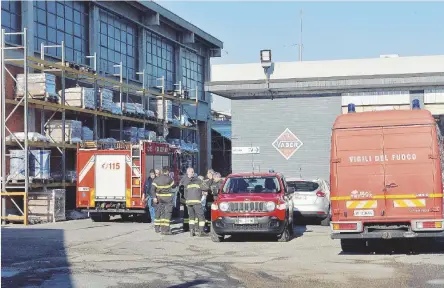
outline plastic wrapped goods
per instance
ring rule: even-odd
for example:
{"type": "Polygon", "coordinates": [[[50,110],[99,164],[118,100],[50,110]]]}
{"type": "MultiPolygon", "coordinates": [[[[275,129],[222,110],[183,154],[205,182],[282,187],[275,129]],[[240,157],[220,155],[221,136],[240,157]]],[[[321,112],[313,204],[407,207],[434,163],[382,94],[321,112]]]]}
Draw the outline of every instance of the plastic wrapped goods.
{"type": "MultiPolygon", "coordinates": [[[[71,106],[84,108],[96,110],[96,105],[94,89],[93,88],[77,87],[73,87],[75,88],[71,88],[65,89],[65,101],[66,105],[71,106]]],[[[60,89],[59,93],[60,97],[62,96],[62,92],[60,89]]]]}
{"type": "Polygon", "coordinates": [[[86,126],[83,126],[82,129],[82,140],[85,141],[93,141],[94,139],[94,135],[93,131],[86,126]]]}
{"type": "MultiPolygon", "coordinates": [[[[28,132],[28,139],[29,141],[40,142],[49,142],[49,139],[46,137],[38,133],[34,132],[28,132]]],[[[6,137],[6,141],[13,141],[17,140],[21,142],[24,142],[25,138],[25,136],[24,132],[17,132],[12,134],[15,136],[10,135],[6,137]]]]}
{"type": "MultiPolygon", "coordinates": [[[[167,122],[172,122],[173,118],[172,103],[173,102],[169,100],[165,100],[165,113],[167,122]]],[[[157,118],[163,120],[163,101],[161,100],[157,100],[157,118]]]]}
{"type": "Polygon", "coordinates": [[[135,103],[133,104],[135,108],[135,114],[139,115],[140,116],[145,116],[146,114],[145,110],[143,108],[142,104],[139,103],[135,103]]]}
{"type": "Polygon", "coordinates": [[[146,117],[151,118],[155,118],[155,113],[153,111],[149,110],[145,110],[146,117]]]}
{"type": "MultiPolygon", "coordinates": [[[[69,143],[74,143],[81,142],[82,134],[82,124],[80,121],[70,120],[65,120],[65,141],[69,143]]],[[[60,143],[62,142],[62,120],[53,120],[48,123],[48,128],[46,131],[46,135],[48,138],[60,143]]]]}
{"type": "MultiPolygon", "coordinates": [[[[44,73],[31,73],[27,75],[28,81],[28,93],[32,95],[32,98],[38,98],[50,95],[53,96],[57,96],[56,89],[56,79],[55,75],[44,73]]],[[[23,97],[24,93],[24,80],[25,82],[24,74],[17,74],[17,86],[16,95],[19,97],[23,97]]]]}
{"type": "Polygon", "coordinates": [[[113,106],[114,106],[113,97],[113,93],[111,90],[103,88],[101,88],[99,92],[99,102],[100,108],[104,111],[112,112],[113,106]]]}
{"type": "Polygon", "coordinates": [[[143,128],[138,128],[137,137],[140,140],[144,140],[145,138],[145,129],[143,128]]]}
{"type": "Polygon", "coordinates": [[[122,108],[120,107],[120,103],[113,103],[113,105],[111,111],[112,114],[120,115],[124,114],[122,112],[122,108]]]}
{"type": "MultiPolygon", "coordinates": [[[[51,150],[30,150],[28,156],[29,164],[29,177],[32,179],[37,179],[46,180],[50,179],[50,160],[51,150]]],[[[9,180],[25,180],[25,150],[10,150],[11,157],[10,160],[10,174],[8,177],[9,180]]]]}
{"type": "Polygon", "coordinates": [[[156,141],[157,137],[156,132],[152,131],[145,130],[145,139],[151,141],[156,141]]]}
{"type": "Polygon", "coordinates": [[[184,126],[187,126],[188,127],[193,125],[191,124],[187,115],[181,115],[180,120],[180,124],[184,126]]]}

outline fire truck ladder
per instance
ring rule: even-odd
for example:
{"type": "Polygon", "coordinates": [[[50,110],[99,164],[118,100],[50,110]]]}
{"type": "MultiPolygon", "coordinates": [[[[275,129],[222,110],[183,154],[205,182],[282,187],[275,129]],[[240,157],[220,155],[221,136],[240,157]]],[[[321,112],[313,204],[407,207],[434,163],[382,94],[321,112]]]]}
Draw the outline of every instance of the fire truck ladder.
{"type": "Polygon", "coordinates": [[[130,154],[131,152],[131,193],[132,197],[141,197],[142,193],[141,184],[142,183],[141,178],[141,171],[140,167],[141,159],[141,154],[140,149],[141,145],[131,145],[130,154]]]}

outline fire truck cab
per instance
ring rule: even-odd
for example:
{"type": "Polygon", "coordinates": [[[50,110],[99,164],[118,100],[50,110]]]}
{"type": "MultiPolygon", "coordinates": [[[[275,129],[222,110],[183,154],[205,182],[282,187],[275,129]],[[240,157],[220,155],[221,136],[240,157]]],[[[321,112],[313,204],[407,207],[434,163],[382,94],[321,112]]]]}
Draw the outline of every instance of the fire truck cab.
{"type": "Polygon", "coordinates": [[[78,144],[77,155],[77,182],[76,207],[89,214],[93,221],[108,221],[112,215],[121,215],[124,220],[130,215],[143,217],[144,221],[149,221],[150,215],[146,210],[141,198],[144,191],[144,185],[151,169],[160,169],[165,166],[171,167],[170,174],[177,184],[179,180],[178,159],[175,149],[170,148],[169,144],[146,141],[142,141],[136,144],[124,142],[109,143],[85,142],[78,144]]]}

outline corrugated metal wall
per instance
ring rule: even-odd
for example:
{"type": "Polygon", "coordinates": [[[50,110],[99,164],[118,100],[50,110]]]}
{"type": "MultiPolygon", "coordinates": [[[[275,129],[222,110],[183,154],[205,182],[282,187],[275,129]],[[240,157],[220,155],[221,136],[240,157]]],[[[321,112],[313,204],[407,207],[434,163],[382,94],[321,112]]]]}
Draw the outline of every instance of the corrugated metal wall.
{"type": "Polygon", "coordinates": [[[278,172],[282,172],[286,177],[321,178],[329,180],[329,165],[331,128],[335,119],[341,112],[341,95],[335,96],[299,97],[269,100],[232,100],[232,147],[239,147],[256,146],[260,147],[260,154],[232,155],[232,165],[233,173],[240,172],[252,171],[254,162],[255,171],[267,171],[271,168],[278,172]],[[272,146],[273,142],[288,128],[304,145],[287,160],[272,146]]]}

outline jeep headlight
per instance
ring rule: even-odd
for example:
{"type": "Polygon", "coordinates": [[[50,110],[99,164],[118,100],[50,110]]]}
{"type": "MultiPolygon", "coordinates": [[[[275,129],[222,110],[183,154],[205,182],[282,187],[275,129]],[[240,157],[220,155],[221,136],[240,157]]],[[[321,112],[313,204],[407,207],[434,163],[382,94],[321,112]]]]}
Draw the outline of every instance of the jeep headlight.
{"type": "Polygon", "coordinates": [[[229,203],[225,202],[221,202],[219,205],[219,209],[224,212],[228,211],[229,207],[229,203]]]}
{"type": "Polygon", "coordinates": [[[276,204],[273,202],[267,202],[265,205],[267,211],[270,212],[274,211],[276,208],[276,204]]]}

